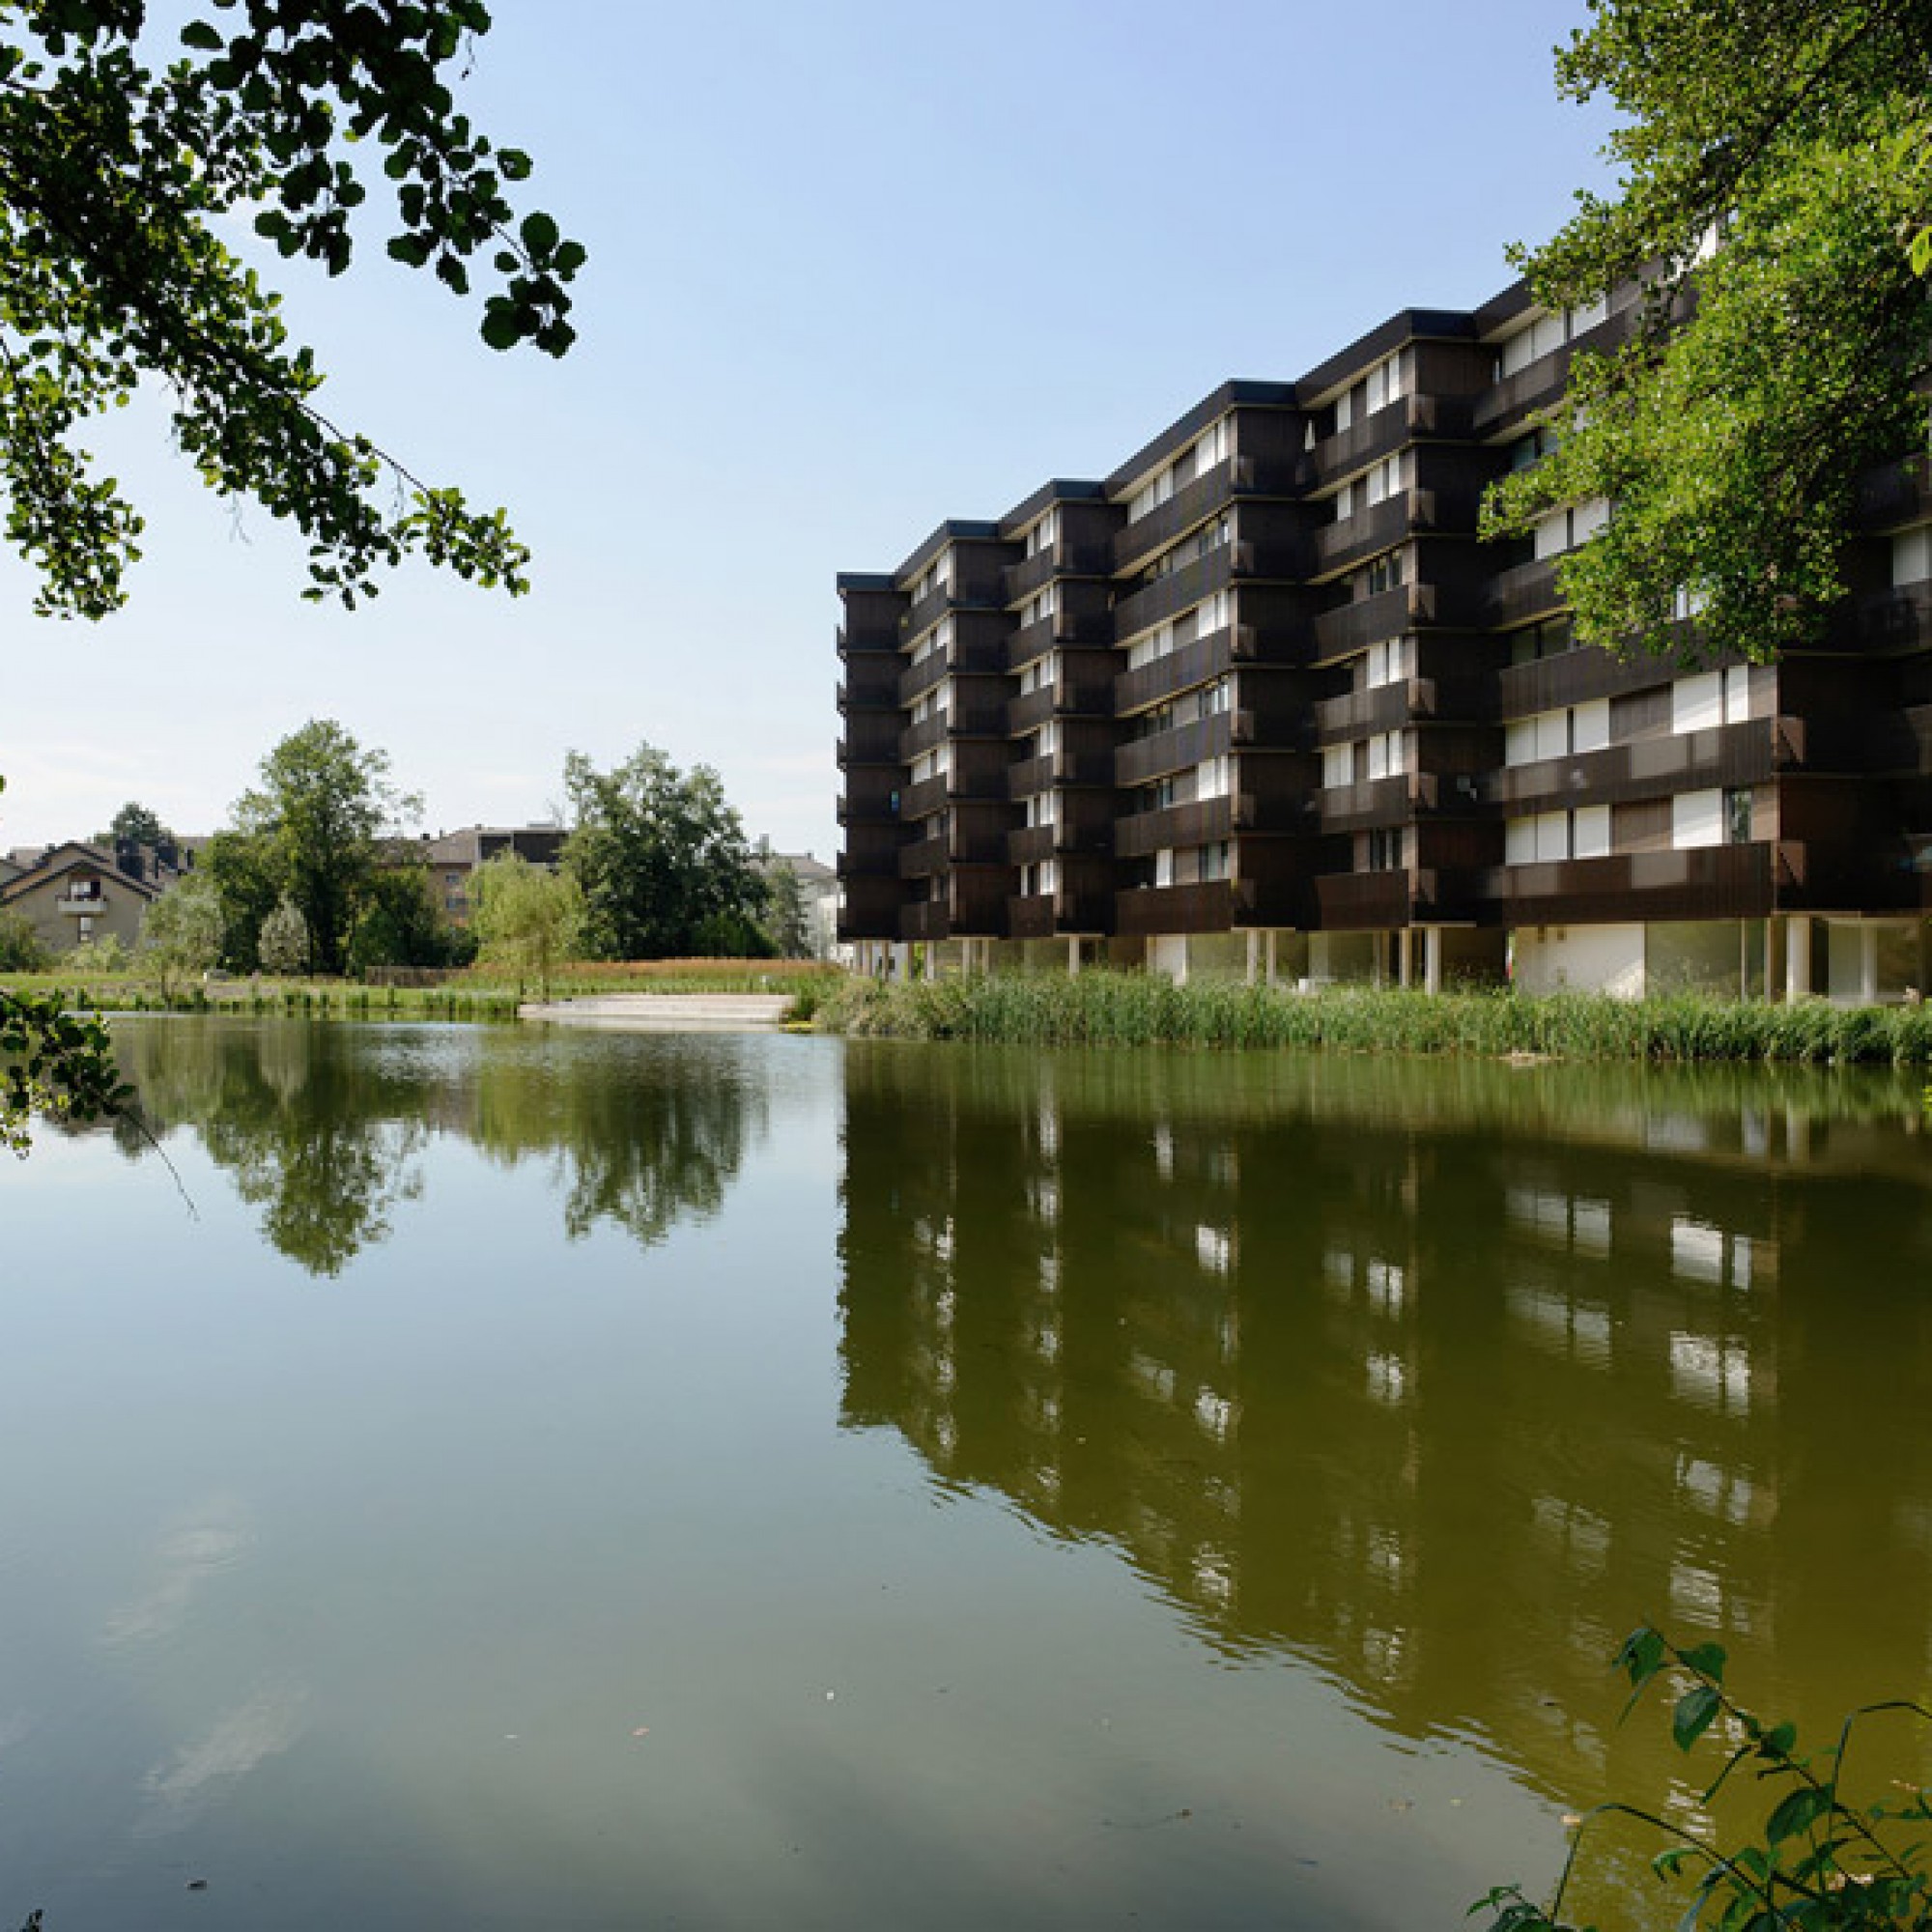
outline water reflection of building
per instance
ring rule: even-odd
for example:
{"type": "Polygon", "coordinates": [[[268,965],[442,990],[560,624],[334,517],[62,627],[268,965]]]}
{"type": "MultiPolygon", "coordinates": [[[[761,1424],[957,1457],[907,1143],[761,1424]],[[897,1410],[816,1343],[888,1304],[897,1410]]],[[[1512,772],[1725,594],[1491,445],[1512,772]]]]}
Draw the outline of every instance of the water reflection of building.
{"type": "Polygon", "coordinates": [[[1911,1415],[1932,1337],[1910,1285],[1932,1274],[1919,1141],[1879,1117],[1813,1115],[1768,1085],[1687,1081],[1664,1091],[1628,1074],[1328,1064],[913,1054],[854,1048],[847,1083],[843,1302],[846,1421],[898,1428],[942,1480],[999,1491],[1060,1534],[1106,1539],[1231,1655],[1289,1650],[1336,1670],[1386,1722],[1410,1735],[1473,1729],[1553,1790],[1576,1794],[1580,1770],[1659,1743],[1639,1726],[1611,1740],[1605,1660],[1624,1631],[1646,1616],[1727,1642],[1771,1699],[1836,1695],[1780,1664],[1826,1634],[1848,1671],[1844,1699],[1918,1687],[1926,1675],[1927,1457],[1905,1435],[1879,1457],[1865,1417],[1911,1415]]]}

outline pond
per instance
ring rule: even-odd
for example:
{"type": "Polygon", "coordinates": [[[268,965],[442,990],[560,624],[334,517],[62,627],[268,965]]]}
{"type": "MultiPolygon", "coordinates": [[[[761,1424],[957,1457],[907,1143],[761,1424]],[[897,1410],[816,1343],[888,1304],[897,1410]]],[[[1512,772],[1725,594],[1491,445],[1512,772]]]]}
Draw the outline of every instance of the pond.
{"type": "MultiPolygon", "coordinates": [[[[1057,1054],[811,1038],[153,1019],[117,1030],[154,1132],[43,1133],[30,1160],[0,1172],[0,1323],[12,1450],[0,1466],[0,1924],[45,1906],[48,1926],[342,1928],[734,1926],[1449,1927],[1499,1879],[1546,1885],[1563,1853],[1562,1814],[1611,1793],[1679,1805],[1696,1785],[1651,1713],[1623,1725],[1606,1658],[1640,1618],[1728,1644],[1746,1698],[1817,1736],[1852,1702],[1924,1690],[1932,1588],[1932,1148],[1916,1080],[1172,1053],[1057,1054]]],[[[1634,1850],[1611,1840],[1585,1884],[1596,1906],[1640,1884],[1634,1850]]]]}

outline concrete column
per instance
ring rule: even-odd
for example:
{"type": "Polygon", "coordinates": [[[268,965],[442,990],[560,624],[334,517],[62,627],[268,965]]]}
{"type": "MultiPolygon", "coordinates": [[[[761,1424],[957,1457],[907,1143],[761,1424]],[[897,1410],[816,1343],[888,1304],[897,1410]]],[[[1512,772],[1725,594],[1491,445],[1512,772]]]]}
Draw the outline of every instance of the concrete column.
{"type": "Polygon", "coordinates": [[[1277,933],[1270,928],[1265,934],[1265,971],[1267,983],[1271,986],[1277,984],[1277,933]]]}
{"type": "Polygon", "coordinates": [[[1877,1005],[1879,996],[1878,950],[1879,931],[1875,923],[1865,921],[1861,923],[1860,996],[1861,1005],[1877,1005]]]}
{"type": "Polygon", "coordinates": [[[1424,989],[1431,994],[1439,994],[1442,989],[1442,928],[1431,926],[1423,929],[1424,951],[1424,989]]]}
{"type": "Polygon", "coordinates": [[[1413,929],[1406,926],[1398,931],[1396,938],[1397,965],[1397,980],[1400,987],[1406,989],[1410,987],[1413,974],[1413,929]]]}
{"type": "Polygon", "coordinates": [[[1808,996],[1812,991],[1810,970],[1811,941],[1811,923],[1808,916],[1794,915],[1787,918],[1785,923],[1785,984],[1787,1001],[1796,1001],[1808,996]]]}
{"type": "Polygon", "coordinates": [[[1076,936],[1070,936],[1067,942],[1067,970],[1069,977],[1077,977],[1081,970],[1081,940],[1076,936]]]}
{"type": "Polygon", "coordinates": [[[1764,997],[1768,1003],[1776,1003],[1788,996],[1786,985],[1786,954],[1784,922],[1770,917],[1765,923],[1765,950],[1764,997]]]}
{"type": "Polygon", "coordinates": [[[1246,983],[1250,986],[1256,984],[1259,975],[1261,933],[1251,927],[1246,933],[1246,983]]]}

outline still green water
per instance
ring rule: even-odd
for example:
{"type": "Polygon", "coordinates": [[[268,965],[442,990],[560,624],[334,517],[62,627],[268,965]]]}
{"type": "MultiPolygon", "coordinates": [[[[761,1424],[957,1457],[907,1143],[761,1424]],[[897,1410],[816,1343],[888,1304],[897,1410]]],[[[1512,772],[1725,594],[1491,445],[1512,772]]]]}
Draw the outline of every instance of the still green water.
{"type": "MultiPolygon", "coordinates": [[[[154,1020],[121,1027],[123,1053],[175,1174],[130,1134],[43,1135],[30,1161],[0,1172],[0,1335],[10,1448],[0,1466],[0,1924],[45,1906],[49,1932],[104,1927],[1448,1927],[1496,1880],[1545,1884],[1562,1854],[1561,1814],[1614,1791],[1662,1804],[1696,1787],[1648,1717],[1620,1729],[1606,1655],[1640,1617],[1729,1644],[1746,1696],[1819,1735],[1853,1701],[1926,1691],[1932,1673],[1932,1151],[1914,1080],[1171,1054],[1069,1055],[819,1039],[154,1020]]],[[[1635,1848],[1605,1839],[1586,1902],[1669,1922],[1636,1877],[1635,1848]]],[[[1873,1776],[1923,1766],[1911,1738],[1874,1752],[1873,1776]]]]}

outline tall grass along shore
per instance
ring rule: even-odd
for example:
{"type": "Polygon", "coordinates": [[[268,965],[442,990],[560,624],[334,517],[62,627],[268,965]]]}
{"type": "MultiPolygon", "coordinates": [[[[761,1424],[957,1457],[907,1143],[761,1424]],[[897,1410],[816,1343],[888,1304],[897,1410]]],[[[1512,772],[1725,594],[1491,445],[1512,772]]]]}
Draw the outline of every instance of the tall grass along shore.
{"type": "Polygon", "coordinates": [[[1818,999],[1775,1006],[1687,993],[1631,1001],[1599,994],[1564,993],[1533,997],[1501,989],[1439,993],[1338,985],[1304,994],[1266,986],[1212,981],[1177,984],[1161,977],[1095,970],[1078,975],[946,979],[883,984],[860,979],[807,992],[799,1004],[820,1030],[850,1035],[1052,1046],[1177,1044],[1225,1048],[1326,1047],[1357,1052],[1664,1062],[1778,1062],[1932,1065],[1932,1007],[1837,1008],[1818,999]]]}

